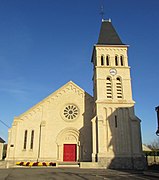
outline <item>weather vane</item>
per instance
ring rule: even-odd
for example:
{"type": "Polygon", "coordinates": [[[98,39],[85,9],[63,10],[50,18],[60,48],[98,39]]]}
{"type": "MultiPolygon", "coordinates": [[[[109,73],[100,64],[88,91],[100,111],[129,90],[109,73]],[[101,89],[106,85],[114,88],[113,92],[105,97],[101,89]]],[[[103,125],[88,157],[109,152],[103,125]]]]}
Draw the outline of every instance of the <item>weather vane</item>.
{"type": "Polygon", "coordinates": [[[103,21],[104,18],[104,13],[105,15],[104,10],[104,5],[101,5],[100,10],[100,14],[102,18],[103,21]]]}
{"type": "Polygon", "coordinates": [[[104,18],[104,13],[105,15],[104,10],[104,1],[102,1],[100,8],[100,14],[102,18],[103,21],[104,18]]]}

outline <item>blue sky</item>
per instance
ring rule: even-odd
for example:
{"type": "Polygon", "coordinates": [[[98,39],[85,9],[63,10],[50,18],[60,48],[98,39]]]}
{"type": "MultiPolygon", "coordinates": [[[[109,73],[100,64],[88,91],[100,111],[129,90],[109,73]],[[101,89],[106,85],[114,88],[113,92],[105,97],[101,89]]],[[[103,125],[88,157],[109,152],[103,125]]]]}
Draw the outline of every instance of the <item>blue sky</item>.
{"type": "MultiPolygon", "coordinates": [[[[0,0],[0,120],[11,126],[14,117],[19,115],[43,99],[70,80],[72,80],[89,93],[92,94],[92,69],[91,58],[93,46],[97,41],[101,23],[100,6],[103,2],[105,11],[104,19],[110,18],[120,37],[124,43],[130,45],[129,50],[129,64],[131,67],[131,71],[133,94],[133,98],[136,102],[135,106],[136,114],[141,120],[143,142],[148,143],[152,141],[156,138],[155,134],[157,126],[157,121],[155,107],[159,105],[159,85],[158,81],[159,61],[158,55],[159,29],[159,0],[146,0],[142,1],[136,0],[131,1],[125,0],[60,0],[56,1],[52,0],[0,0]]],[[[0,122],[0,136],[7,141],[7,133],[8,129],[0,122]]]]}

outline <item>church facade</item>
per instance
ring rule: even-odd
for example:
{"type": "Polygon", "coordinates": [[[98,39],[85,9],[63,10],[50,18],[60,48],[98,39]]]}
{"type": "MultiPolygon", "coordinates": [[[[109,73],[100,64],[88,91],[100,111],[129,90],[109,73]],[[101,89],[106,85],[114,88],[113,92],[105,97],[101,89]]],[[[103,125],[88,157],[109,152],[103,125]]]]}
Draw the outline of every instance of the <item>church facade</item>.
{"type": "Polygon", "coordinates": [[[77,85],[71,81],[50,95],[30,109],[14,119],[12,126],[9,130],[7,156],[6,161],[43,161],[66,162],[96,162],[98,167],[113,168],[136,169],[140,169],[144,168],[144,161],[142,151],[140,120],[135,114],[134,109],[134,102],[132,98],[132,94],[130,72],[130,68],[128,64],[128,57],[127,53],[128,49],[128,45],[123,44],[112,24],[110,20],[103,20],[100,31],[98,42],[94,47],[92,55],[93,71],[93,97],[87,93],[77,85]]]}

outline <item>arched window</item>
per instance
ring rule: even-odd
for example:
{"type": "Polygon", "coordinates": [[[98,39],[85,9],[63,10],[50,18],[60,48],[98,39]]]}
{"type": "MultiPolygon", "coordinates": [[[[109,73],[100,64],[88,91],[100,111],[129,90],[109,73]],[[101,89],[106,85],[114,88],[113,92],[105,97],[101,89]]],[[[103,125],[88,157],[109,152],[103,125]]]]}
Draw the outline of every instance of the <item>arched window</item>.
{"type": "Polygon", "coordinates": [[[31,131],[31,136],[30,149],[33,149],[34,137],[34,130],[31,131]]]}
{"type": "Polygon", "coordinates": [[[117,77],[116,80],[116,85],[117,97],[118,99],[122,99],[123,97],[122,89],[122,85],[121,78],[117,77]]]}
{"type": "Polygon", "coordinates": [[[27,140],[27,130],[25,130],[24,137],[24,144],[23,149],[26,150],[27,140]]]}
{"type": "Polygon", "coordinates": [[[112,82],[110,77],[107,77],[106,80],[106,95],[108,99],[112,99],[112,82]]]}
{"type": "Polygon", "coordinates": [[[120,58],[120,62],[121,66],[124,66],[124,58],[121,54],[120,58]]]}
{"type": "Polygon", "coordinates": [[[115,65],[118,66],[118,56],[116,54],[115,59],[115,65]]]}
{"type": "Polygon", "coordinates": [[[110,59],[108,55],[106,57],[106,65],[109,66],[110,64],[110,59]]]}
{"type": "Polygon", "coordinates": [[[104,56],[102,54],[101,59],[101,65],[104,65],[104,56]]]}

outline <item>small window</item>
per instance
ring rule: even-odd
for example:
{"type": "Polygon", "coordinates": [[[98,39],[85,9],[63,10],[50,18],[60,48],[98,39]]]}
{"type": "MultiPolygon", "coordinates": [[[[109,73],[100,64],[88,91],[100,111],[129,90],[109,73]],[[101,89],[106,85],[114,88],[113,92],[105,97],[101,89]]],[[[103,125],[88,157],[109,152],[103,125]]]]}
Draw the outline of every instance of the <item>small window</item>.
{"type": "Polygon", "coordinates": [[[101,65],[104,65],[104,56],[102,54],[101,59],[101,65]]]}
{"type": "Polygon", "coordinates": [[[121,66],[124,66],[124,60],[123,56],[120,56],[120,60],[121,66]]]}
{"type": "Polygon", "coordinates": [[[106,79],[106,95],[108,99],[112,99],[112,84],[111,79],[112,78],[108,77],[106,79]]]}
{"type": "Polygon", "coordinates": [[[23,149],[26,150],[27,140],[27,130],[25,130],[24,137],[24,144],[23,149]]]}
{"type": "Polygon", "coordinates": [[[115,59],[115,65],[118,66],[118,56],[116,54],[115,59]]]}
{"type": "Polygon", "coordinates": [[[110,59],[108,55],[106,57],[106,65],[109,66],[110,64],[110,59]]]}
{"type": "Polygon", "coordinates": [[[31,138],[30,149],[33,149],[34,136],[34,130],[32,130],[31,133],[31,138]]]}
{"type": "Polygon", "coordinates": [[[122,83],[120,78],[118,76],[116,79],[116,89],[117,97],[118,99],[122,99],[123,95],[122,94],[122,83]]]}
{"type": "Polygon", "coordinates": [[[107,77],[107,80],[110,81],[111,81],[110,77],[107,77]]]}
{"type": "Polygon", "coordinates": [[[117,128],[117,116],[115,114],[115,128],[117,128]]]}

